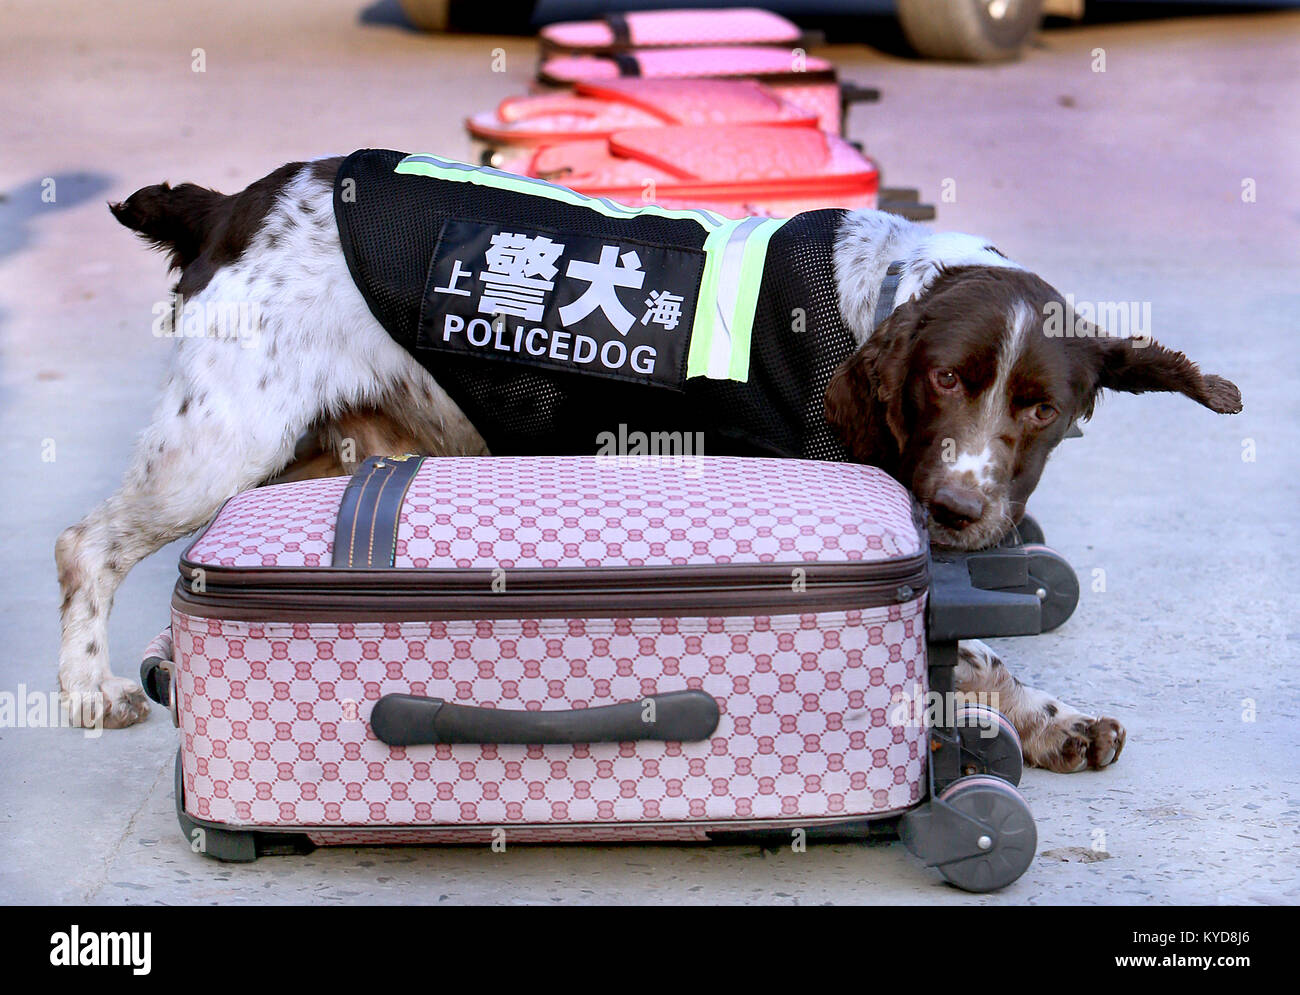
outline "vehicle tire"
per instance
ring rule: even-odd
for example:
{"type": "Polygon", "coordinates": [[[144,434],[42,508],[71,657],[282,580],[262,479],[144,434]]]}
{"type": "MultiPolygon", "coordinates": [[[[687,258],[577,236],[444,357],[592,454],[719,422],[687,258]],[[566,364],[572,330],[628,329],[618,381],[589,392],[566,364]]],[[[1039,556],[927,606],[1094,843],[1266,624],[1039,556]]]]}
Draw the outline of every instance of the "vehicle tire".
{"type": "Polygon", "coordinates": [[[400,0],[400,4],[405,15],[412,25],[424,31],[438,32],[447,30],[450,22],[450,0],[400,0]]]}
{"type": "Polygon", "coordinates": [[[938,870],[950,883],[966,891],[980,893],[998,890],[1017,880],[1031,864],[1036,853],[1037,835],[1033,817],[1025,801],[1016,788],[996,778],[977,776],[960,778],[949,786],[940,797],[951,806],[989,826],[995,835],[986,852],[938,866],[938,870]]]}
{"type": "Polygon", "coordinates": [[[904,33],[912,46],[921,56],[945,60],[987,62],[1016,59],[1041,22],[1043,0],[897,0],[897,11],[904,33]]]}

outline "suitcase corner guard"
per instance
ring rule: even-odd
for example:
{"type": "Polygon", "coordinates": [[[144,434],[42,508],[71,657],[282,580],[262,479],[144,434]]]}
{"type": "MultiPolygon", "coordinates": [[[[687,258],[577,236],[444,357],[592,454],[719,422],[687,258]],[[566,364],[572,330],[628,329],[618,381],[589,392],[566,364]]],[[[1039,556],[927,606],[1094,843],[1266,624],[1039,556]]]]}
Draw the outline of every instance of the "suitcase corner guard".
{"type": "Polygon", "coordinates": [[[147,696],[155,702],[168,708],[175,728],[180,726],[176,690],[174,653],[169,626],[149,646],[141,663],[140,672],[140,683],[147,696]]]}
{"type": "Polygon", "coordinates": [[[372,710],[369,723],[379,741],[391,746],[454,744],[503,744],[526,745],[576,744],[653,740],[673,742],[695,742],[709,738],[717,728],[721,713],[716,699],[702,690],[687,690],[648,696],[637,701],[572,710],[532,711],[476,707],[451,703],[442,699],[395,693],[381,697],[372,710]]]}

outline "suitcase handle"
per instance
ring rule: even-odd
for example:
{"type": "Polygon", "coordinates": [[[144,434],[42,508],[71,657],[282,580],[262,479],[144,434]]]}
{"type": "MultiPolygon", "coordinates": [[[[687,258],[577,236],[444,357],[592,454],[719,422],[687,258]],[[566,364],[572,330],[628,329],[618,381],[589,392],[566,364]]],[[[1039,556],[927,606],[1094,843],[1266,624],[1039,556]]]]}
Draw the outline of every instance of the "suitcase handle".
{"type": "Polygon", "coordinates": [[[714,697],[697,689],[653,695],[636,701],[576,710],[531,711],[498,709],[453,704],[441,699],[402,694],[387,694],[376,703],[370,715],[370,725],[379,740],[391,746],[451,744],[561,744],[646,741],[692,742],[706,739],[716,730],[721,714],[714,697]]]}

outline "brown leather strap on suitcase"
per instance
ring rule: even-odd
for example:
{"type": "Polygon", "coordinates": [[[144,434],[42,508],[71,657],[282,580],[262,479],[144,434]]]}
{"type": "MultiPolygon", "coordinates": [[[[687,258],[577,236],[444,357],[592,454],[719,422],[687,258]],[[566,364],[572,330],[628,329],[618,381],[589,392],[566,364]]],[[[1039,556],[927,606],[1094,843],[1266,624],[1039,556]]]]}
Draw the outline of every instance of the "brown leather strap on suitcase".
{"type": "Polygon", "coordinates": [[[398,526],[402,507],[409,486],[423,463],[424,457],[408,454],[401,456],[368,458],[358,467],[348,484],[341,501],[335,530],[332,565],[338,567],[373,568],[394,566],[398,526]]]}

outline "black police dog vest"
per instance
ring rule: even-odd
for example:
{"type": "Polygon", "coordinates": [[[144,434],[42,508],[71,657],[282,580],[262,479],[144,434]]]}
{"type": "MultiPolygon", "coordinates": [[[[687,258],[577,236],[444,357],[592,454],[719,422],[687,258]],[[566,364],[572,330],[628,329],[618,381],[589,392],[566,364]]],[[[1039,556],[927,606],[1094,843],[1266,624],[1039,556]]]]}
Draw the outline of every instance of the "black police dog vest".
{"type": "Polygon", "coordinates": [[[849,456],[824,418],[824,396],[833,371],[856,347],[839,313],[832,250],[844,210],[813,210],[782,222],[755,218],[728,221],[710,212],[627,207],[540,181],[433,157],[363,149],[344,160],[335,180],[334,207],[342,246],[351,274],[375,317],[435,378],[498,455],[675,452],[846,460],[849,456]]]}

